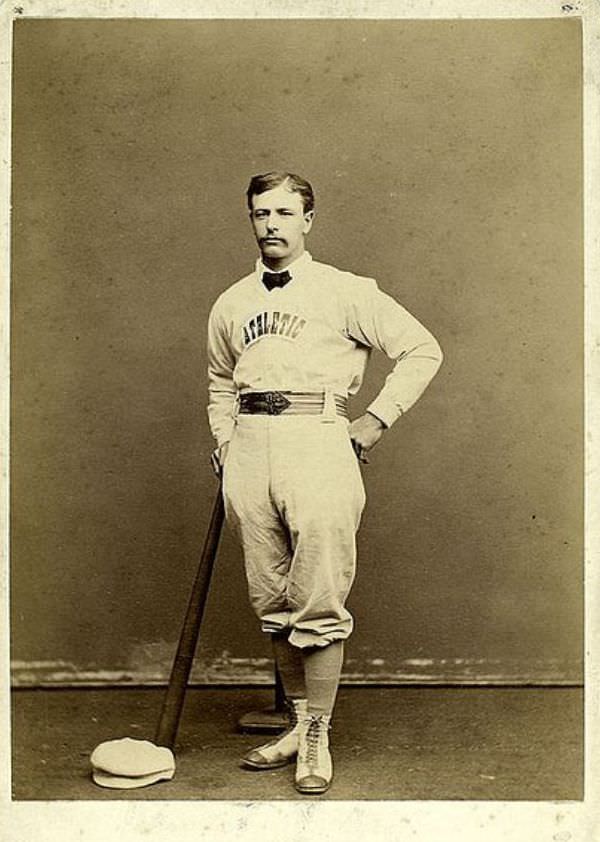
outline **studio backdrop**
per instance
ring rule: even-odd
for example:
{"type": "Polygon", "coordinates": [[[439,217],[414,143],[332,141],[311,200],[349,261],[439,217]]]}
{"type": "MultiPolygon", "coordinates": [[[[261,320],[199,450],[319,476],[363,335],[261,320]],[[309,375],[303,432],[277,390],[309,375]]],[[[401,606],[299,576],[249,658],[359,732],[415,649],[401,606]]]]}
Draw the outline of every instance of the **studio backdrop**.
{"type": "MultiPolygon", "coordinates": [[[[206,321],[218,293],[252,269],[256,255],[243,196],[251,174],[282,168],[297,172],[314,183],[318,213],[307,245],[315,258],[374,278],[439,338],[446,361],[420,402],[386,434],[363,470],[368,499],[359,539],[359,568],[349,605],[357,623],[347,650],[347,681],[577,682],[582,678],[582,435],[583,351],[581,26],[578,20],[463,21],[289,20],[37,20],[17,21],[14,46],[12,278],[11,574],[12,658],[16,685],[166,680],[217,485],[209,465],[212,443],[206,417],[206,321]]],[[[240,550],[227,530],[219,553],[193,675],[197,681],[258,682],[272,677],[269,646],[248,606],[240,550]]],[[[351,407],[354,416],[374,397],[392,363],[373,355],[365,389],[351,407]]]]}

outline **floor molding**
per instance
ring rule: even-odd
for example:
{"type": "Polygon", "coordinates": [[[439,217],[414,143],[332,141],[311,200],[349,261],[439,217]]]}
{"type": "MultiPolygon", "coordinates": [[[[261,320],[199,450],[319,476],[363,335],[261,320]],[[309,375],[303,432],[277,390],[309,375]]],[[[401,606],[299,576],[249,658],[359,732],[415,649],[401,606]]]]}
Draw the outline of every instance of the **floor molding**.
{"type": "MultiPolygon", "coordinates": [[[[413,684],[450,685],[539,685],[580,686],[583,680],[582,671],[578,664],[552,659],[522,661],[457,658],[450,659],[410,658],[392,664],[380,658],[361,660],[347,659],[341,681],[347,685],[409,685],[413,684]]],[[[168,681],[171,663],[158,663],[151,668],[146,664],[123,669],[102,669],[59,661],[15,661],[11,665],[12,686],[16,688],[55,687],[149,686],[164,686],[168,681]]],[[[190,685],[202,686],[227,685],[268,685],[273,683],[273,663],[267,658],[234,658],[228,652],[210,661],[199,659],[195,662],[190,678],[190,685]]]]}

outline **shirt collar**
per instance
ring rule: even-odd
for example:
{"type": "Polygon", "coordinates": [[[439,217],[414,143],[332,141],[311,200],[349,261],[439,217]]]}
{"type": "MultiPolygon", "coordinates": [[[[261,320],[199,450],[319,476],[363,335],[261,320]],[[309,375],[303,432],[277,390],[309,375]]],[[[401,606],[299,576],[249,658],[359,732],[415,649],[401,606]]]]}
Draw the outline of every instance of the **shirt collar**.
{"type": "MultiPolygon", "coordinates": [[[[306,250],[282,271],[288,271],[292,277],[292,280],[302,276],[303,272],[308,268],[312,260],[311,254],[306,250]]],[[[263,264],[261,258],[258,258],[256,262],[256,271],[257,279],[262,283],[262,278],[263,272],[273,272],[274,270],[270,269],[263,264]]]]}

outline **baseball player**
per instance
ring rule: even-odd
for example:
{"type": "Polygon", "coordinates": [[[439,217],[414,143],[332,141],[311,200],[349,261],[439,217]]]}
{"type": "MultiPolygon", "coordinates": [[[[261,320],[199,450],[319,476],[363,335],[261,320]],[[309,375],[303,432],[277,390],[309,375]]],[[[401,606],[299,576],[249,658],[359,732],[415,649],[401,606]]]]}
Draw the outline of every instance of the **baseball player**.
{"type": "Polygon", "coordinates": [[[333,773],[328,734],[342,667],[344,642],[352,631],[353,619],[345,605],[355,574],[357,532],[366,499],[359,464],[388,428],[416,402],[440,366],[443,357],[435,337],[401,306],[378,288],[377,282],[314,260],[304,246],[314,218],[314,194],[309,182],[289,172],[272,172],[252,177],[247,193],[250,221],[261,253],[253,271],[224,291],[213,305],[208,324],[209,424],[218,445],[214,455],[222,473],[226,516],[241,540],[250,600],[264,631],[271,635],[274,654],[290,709],[290,727],[278,738],[248,752],[241,762],[250,769],[273,769],[296,760],[295,789],[304,794],[321,794],[329,788],[333,773]],[[371,349],[378,349],[396,362],[379,393],[362,416],[349,422],[346,399],[359,391],[371,349]]]}

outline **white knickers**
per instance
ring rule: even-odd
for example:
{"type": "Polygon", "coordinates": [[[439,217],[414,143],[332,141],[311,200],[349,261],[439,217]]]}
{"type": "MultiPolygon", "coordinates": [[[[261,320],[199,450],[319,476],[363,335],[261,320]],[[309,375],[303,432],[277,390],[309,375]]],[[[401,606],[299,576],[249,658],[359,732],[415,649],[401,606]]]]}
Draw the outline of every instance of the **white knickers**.
{"type": "Polygon", "coordinates": [[[347,420],[339,415],[325,423],[322,415],[241,415],[237,417],[224,468],[223,491],[227,518],[241,540],[251,603],[266,632],[275,632],[290,629],[290,642],[299,647],[327,644],[334,640],[347,638],[352,631],[353,619],[344,604],[354,579],[356,566],[356,536],[365,502],[365,493],[358,462],[350,440],[347,420]]]}

